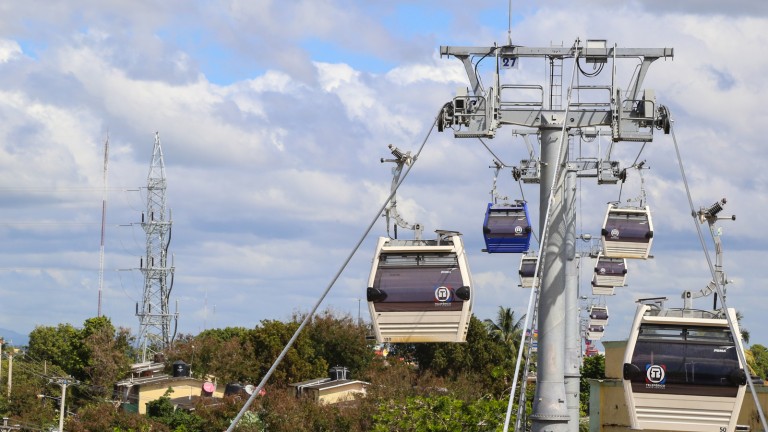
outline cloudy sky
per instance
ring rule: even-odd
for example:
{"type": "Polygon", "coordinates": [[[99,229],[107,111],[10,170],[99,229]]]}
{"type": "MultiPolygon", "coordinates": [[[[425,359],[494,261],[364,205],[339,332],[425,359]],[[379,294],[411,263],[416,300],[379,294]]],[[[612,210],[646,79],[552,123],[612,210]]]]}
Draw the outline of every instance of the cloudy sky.
{"type": "MultiPolygon", "coordinates": [[[[209,327],[256,326],[261,319],[289,319],[292,313],[310,310],[387,198],[391,179],[388,143],[415,152],[425,138],[440,107],[469,82],[459,60],[439,57],[440,45],[486,46],[508,42],[509,2],[440,0],[382,2],[342,0],[101,1],[81,0],[65,2],[8,2],[0,8],[0,194],[4,210],[0,219],[0,327],[26,334],[37,325],[80,324],[97,313],[104,142],[110,140],[102,311],[117,325],[139,330],[134,306],[142,297],[143,280],[138,268],[146,237],[140,225],[155,132],[159,133],[165,158],[168,207],[172,210],[175,281],[171,300],[180,310],[179,331],[194,334],[209,327]]],[[[729,304],[742,312],[753,343],[768,344],[764,307],[767,233],[762,228],[767,210],[764,131],[768,116],[760,101],[766,99],[768,3],[761,0],[663,2],[655,0],[622,2],[513,1],[511,35],[514,44],[534,47],[571,46],[578,39],[603,39],[622,48],[674,48],[674,59],[653,63],[645,83],[670,110],[696,208],[728,197],[725,213],[738,215],[735,222],[722,222],[729,304]]],[[[450,132],[429,134],[424,150],[398,194],[399,211],[407,220],[424,224],[427,238],[437,228],[463,232],[476,285],[476,316],[492,319],[499,305],[513,307],[518,315],[525,312],[528,295],[517,287],[519,256],[482,254],[481,226],[493,179],[492,155],[477,139],[455,139],[450,132]]],[[[681,291],[703,289],[710,277],[690,212],[672,138],[658,133],[640,156],[651,169],[642,171],[656,232],[652,261],[630,263],[629,285],[612,297],[586,301],[608,304],[611,313],[606,340],[625,338],[638,297],[668,296],[677,307],[681,291]]],[[[363,298],[376,238],[387,233],[380,218],[321,306],[369,319],[363,298]]],[[[619,199],[620,188],[585,179],[579,182],[578,232],[599,234],[607,202],[619,199]]],[[[487,145],[505,164],[514,165],[527,156],[526,145],[505,126],[487,145]]],[[[544,61],[528,59],[504,75],[511,83],[544,84],[544,61]]],[[[638,155],[639,143],[620,143],[614,157],[627,167],[638,155]]],[[[506,170],[499,177],[500,192],[520,199],[521,190],[506,170]]],[[[537,215],[538,188],[523,184],[522,191],[537,215]]],[[[637,175],[621,191],[622,200],[640,195],[637,175]]],[[[581,286],[588,295],[593,262],[584,259],[581,286]]],[[[628,83],[634,63],[619,68],[618,84],[628,83]]],[[[595,143],[581,146],[583,157],[598,156],[595,143]]],[[[573,65],[566,63],[563,75],[567,85],[573,65]]],[[[488,74],[493,63],[485,59],[480,72],[488,74]]],[[[608,68],[597,78],[610,80],[608,68]]],[[[711,297],[696,305],[711,306],[711,297]]]]}

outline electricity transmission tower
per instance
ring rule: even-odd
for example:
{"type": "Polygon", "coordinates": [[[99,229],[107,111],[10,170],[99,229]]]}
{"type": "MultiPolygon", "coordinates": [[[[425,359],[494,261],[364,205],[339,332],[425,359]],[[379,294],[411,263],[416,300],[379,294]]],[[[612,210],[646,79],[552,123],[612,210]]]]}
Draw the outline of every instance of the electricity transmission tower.
{"type": "Polygon", "coordinates": [[[140,269],[144,276],[144,283],[142,303],[136,305],[136,313],[140,323],[138,345],[141,363],[146,361],[170,345],[175,335],[175,328],[178,318],[178,313],[171,313],[169,307],[169,297],[172,289],[174,269],[173,264],[168,265],[168,250],[171,238],[172,221],[166,209],[166,179],[162,149],[158,133],[156,133],[153,150],[153,155],[147,182],[147,202],[146,213],[142,214],[141,225],[146,234],[146,252],[140,263],[140,269]],[[172,320],[174,324],[173,334],[171,334],[171,324],[172,320]]]}

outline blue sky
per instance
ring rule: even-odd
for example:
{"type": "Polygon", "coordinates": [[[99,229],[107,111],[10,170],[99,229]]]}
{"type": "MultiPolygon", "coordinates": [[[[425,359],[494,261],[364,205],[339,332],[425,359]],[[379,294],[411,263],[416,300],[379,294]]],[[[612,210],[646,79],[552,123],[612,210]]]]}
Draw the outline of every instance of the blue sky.
{"type": "MultiPolygon", "coordinates": [[[[27,333],[37,325],[80,324],[97,310],[103,155],[103,141],[110,136],[110,155],[103,310],[118,325],[138,330],[133,305],[141,298],[142,280],[136,268],[144,249],[144,234],[139,225],[155,131],[163,144],[174,228],[172,244],[176,277],[172,301],[179,303],[181,333],[195,333],[210,327],[257,325],[261,319],[289,319],[293,312],[309,310],[388,195],[391,167],[378,161],[389,156],[388,143],[414,152],[424,139],[439,108],[469,83],[458,60],[439,57],[439,45],[484,46],[507,43],[508,2],[429,1],[425,2],[292,1],[102,2],[81,0],[43,8],[33,1],[6,6],[0,23],[0,193],[4,204],[0,274],[0,327],[27,333]]],[[[572,45],[576,39],[605,39],[622,47],[675,47],[675,60],[657,61],[645,82],[670,109],[696,206],[708,205],[725,196],[738,220],[723,224],[726,271],[732,281],[728,303],[742,311],[755,343],[768,344],[759,330],[768,324],[762,309],[767,234],[760,228],[768,206],[764,166],[768,157],[762,141],[768,88],[760,78],[768,68],[765,56],[739,54],[764,52],[768,14],[764,2],[744,1],[738,9],[715,2],[608,2],[596,0],[574,3],[561,1],[513,2],[512,42],[527,46],[572,45]]],[[[524,313],[527,296],[516,287],[519,257],[482,255],[481,225],[492,182],[491,155],[477,140],[461,140],[433,131],[417,164],[398,195],[400,213],[410,221],[426,224],[426,231],[451,228],[464,233],[477,290],[475,315],[491,319],[500,304],[524,313]]],[[[630,263],[629,286],[602,300],[613,312],[605,339],[625,338],[637,297],[668,295],[674,305],[683,289],[699,290],[710,279],[689,213],[671,137],[657,134],[641,155],[652,168],[644,173],[656,230],[653,261],[630,263]]],[[[380,219],[322,306],[355,316],[366,285],[376,237],[387,232],[380,219]]],[[[618,188],[583,181],[580,195],[579,226],[585,232],[598,233],[607,202],[617,198],[618,188]]],[[[488,146],[508,164],[527,157],[525,145],[503,127],[488,146]]],[[[528,82],[544,80],[544,64],[528,60],[510,74],[528,82]]],[[[617,156],[625,167],[636,157],[639,144],[620,145],[617,156]]],[[[506,173],[500,182],[502,192],[515,198],[520,189],[506,173]]],[[[524,196],[536,207],[538,191],[534,185],[523,185],[524,196]]],[[[587,290],[592,263],[585,261],[581,287],[587,290]]],[[[625,186],[624,197],[638,194],[637,184],[625,186]]]]}

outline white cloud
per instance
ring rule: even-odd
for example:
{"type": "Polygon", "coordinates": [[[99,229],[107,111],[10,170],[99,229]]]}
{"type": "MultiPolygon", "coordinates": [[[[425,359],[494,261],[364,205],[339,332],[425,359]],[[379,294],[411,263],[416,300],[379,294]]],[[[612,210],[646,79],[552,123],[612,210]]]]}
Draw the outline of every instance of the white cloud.
{"type": "Polygon", "coordinates": [[[22,50],[17,41],[12,40],[0,39],[0,63],[6,63],[12,60],[22,54],[22,50]]]}
{"type": "MultiPolygon", "coordinates": [[[[143,252],[144,232],[138,227],[116,227],[140,219],[146,192],[127,192],[145,184],[154,132],[160,131],[168,178],[168,197],[174,220],[173,252],[177,263],[175,295],[182,302],[182,331],[200,330],[205,325],[252,325],[264,318],[287,318],[293,310],[308,310],[372,219],[377,221],[328,301],[355,316],[368,274],[374,238],[385,233],[384,221],[375,213],[389,192],[391,177],[387,143],[415,153],[424,140],[439,108],[468,83],[463,65],[454,58],[438,58],[438,46],[506,43],[506,19],[490,23],[443,6],[449,20],[427,20],[419,26],[397,21],[397,9],[406,3],[369,4],[332,1],[248,2],[234,0],[217,5],[81,2],[40,10],[21,4],[9,8],[0,20],[0,161],[8,219],[2,226],[9,266],[26,270],[0,272],[1,285],[19,287],[11,301],[19,305],[0,318],[28,332],[33,324],[80,323],[95,312],[104,136],[111,135],[106,268],[134,268],[143,252]],[[41,301],[62,305],[43,316],[41,301]],[[76,302],[66,302],[73,292],[81,298],[76,302]],[[210,315],[203,314],[206,292],[210,315]]],[[[752,16],[719,9],[714,3],[700,9],[638,1],[617,7],[611,2],[593,1],[575,6],[567,2],[528,5],[514,16],[513,42],[529,46],[571,45],[576,38],[603,38],[622,47],[675,47],[675,60],[654,62],[645,83],[656,90],[658,102],[670,107],[695,207],[728,197],[726,212],[737,214],[737,221],[723,223],[727,270],[735,281],[731,297],[754,329],[763,325],[757,288],[764,276],[758,259],[764,254],[761,216],[768,208],[764,191],[768,177],[760,168],[768,162],[761,132],[767,118],[760,105],[768,94],[761,78],[768,61],[757,55],[766,44],[766,16],[758,2],[747,3],[752,16]]],[[[476,139],[458,139],[432,131],[421,156],[398,193],[398,209],[407,221],[424,223],[426,238],[438,227],[464,232],[478,289],[476,309],[479,318],[491,318],[500,304],[522,312],[528,297],[516,288],[519,257],[482,255],[481,224],[492,180],[491,155],[476,139]]],[[[631,263],[630,285],[607,300],[614,317],[632,316],[635,296],[652,295],[678,296],[681,290],[702,287],[709,277],[700,254],[671,138],[656,131],[656,140],[642,151],[650,169],[643,173],[657,231],[653,261],[631,263]]],[[[140,297],[141,281],[137,274],[107,271],[105,307],[119,324],[137,327],[132,304],[140,297]]],[[[593,179],[583,179],[579,200],[579,230],[597,234],[608,202],[617,199],[621,185],[597,187],[593,179]]],[[[487,145],[507,163],[516,164],[529,153],[505,125],[487,145]]],[[[545,62],[526,59],[519,69],[502,73],[505,79],[542,83],[546,76],[545,62]]],[[[638,155],[640,143],[619,143],[614,155],[626,168],[638,155]]],[[[522,185],[534,222],[538,222],[538,187],[522,185]]],[[[620,317],[609,325],[609,337],[621,338],[630,323],[620,317]]],[[[502,193],[517,199],[521,190],[505,172],[502,193]]],[[[491,85],[492,58],[485,58],[479,67],[485,86],[491,85]]],[[[623,199],[640,193],[635,176],[621,190],[623,199]]],[[[617,80],[623,88],[635,64],[620,68],[617,80]]],[[[586,157],[595,152],[596,143],[581,146],[586,157]]],[[[600,76],[602,84],[612,81],[607,67],[600,76]]],[[[501,8],[487,1],[482,7],[501,8]]]]}

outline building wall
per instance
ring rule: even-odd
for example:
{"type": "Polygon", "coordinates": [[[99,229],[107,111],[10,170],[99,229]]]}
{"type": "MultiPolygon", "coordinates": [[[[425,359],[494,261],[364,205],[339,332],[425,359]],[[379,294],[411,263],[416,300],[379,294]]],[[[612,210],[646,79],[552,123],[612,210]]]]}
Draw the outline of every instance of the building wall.
{"type": "MultiPolygon", "coordinates": [[[[607,341],[602,343],[605,349],[605,368],[606,380],[590,380],[590,432],[607,432],[626,431],[630,430],[630,423],[628,411],[625,401],[622,379],[623,356],[627,341],[607,341]]],[[[750,426],[752,431],[761,430],[759,417],[753,397],[748,386],[746,392],[737,424],[750,426]]],[[[764,412],[768,411],[768,387],[762,386],[754,386],[760,404],[764,412]]],[[[654,432],[654,430],[646,429],[646,431],[654,432]]]]}
{"type": "MultiPolygon", "coordinates": [[[[175,379],[140,385],[138,391],[138,410],[140,414],[146,414],[146,405],[147,403],[158,399],[163,396],[170,386],[173,391],[169,397],[174,398],[189,396],[201,396],[204,381],[192,378],[180,379],[175,377],[175,379]]],[[[220,398],[223,397],[224,385],[218,385],[212,396],[220,398]]]]}
{"type": "Polygon", "coordinates": [[[322,404],[332,404],[353,399],[359,395],[365,395],[366,391],[364,383],[360,382],[356,382],[342,386],[325,389],[311,389],[315,401],[322,404]]]}

